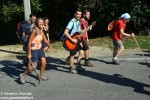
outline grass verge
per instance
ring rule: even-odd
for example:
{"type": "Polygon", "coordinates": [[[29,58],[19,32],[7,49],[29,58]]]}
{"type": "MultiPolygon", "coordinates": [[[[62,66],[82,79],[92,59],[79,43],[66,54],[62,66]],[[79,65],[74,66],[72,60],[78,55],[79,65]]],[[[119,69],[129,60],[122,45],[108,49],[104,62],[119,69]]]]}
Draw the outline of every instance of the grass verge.
{"type": "MultiPolygon", "coordinates": [[[[103,38],[98,38],[90,39],[90,44],[88,45],[93,46],[97,46],[104,47],[112,49],[113,47],[112,41],[111,38],[107,37],[101,37],[103,38]]],[[[136,36],[136,39],[141,49],[146,49],[150,50],[150,36],[136,36]]],[[[122,40],[124,45],[125,49],[134,49],[139,47],[137,45],[133,38],[124,37],[122,40]]],[[[55,49],[61,49],[63,48],[62,44],[63,43],[59,41],[57,42],[53,42],[52,45],[55,49]]]]}

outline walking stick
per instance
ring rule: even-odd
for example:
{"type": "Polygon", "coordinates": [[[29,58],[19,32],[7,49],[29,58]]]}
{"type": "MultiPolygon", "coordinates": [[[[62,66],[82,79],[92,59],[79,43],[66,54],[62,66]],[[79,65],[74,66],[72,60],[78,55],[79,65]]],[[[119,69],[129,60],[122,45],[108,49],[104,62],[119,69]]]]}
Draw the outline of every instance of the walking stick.
{"type": "Polygon", "coordinates": [[[146,63],[147,63],[147,60],[146,60],[144,55],[137,41],[135,37],[133,37],[139,49],[139,50],[141,53],[146,63]]]}

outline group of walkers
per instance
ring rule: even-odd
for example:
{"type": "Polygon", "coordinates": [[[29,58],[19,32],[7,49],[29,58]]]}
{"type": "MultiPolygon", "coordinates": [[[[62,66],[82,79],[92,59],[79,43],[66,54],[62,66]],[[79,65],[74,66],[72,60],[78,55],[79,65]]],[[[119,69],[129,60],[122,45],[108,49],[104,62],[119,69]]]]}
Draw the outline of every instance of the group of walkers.
{"type": "MultiPolygon", "coordinates": [[[[90,12],[87,8],[83,11],[79,8],[75,10],[74,14],[74,18],[71,19],[68,23],[61,38],[61,40],[66,39],[68,39],[71,43],[76,44],[78,44],[77,49],[73,51],[70,51],[70,53],[66,59],[65,62],[70,65],[69,70],[69,72],[73,74],[74,74],[85,71],[85,68],[82,67],[80,63],[83,55],[84,55],[84,65],[88,67],[92,67],[94,66],[89,60],[89,42],[87,28],[91,31],[93,26],[89,22],[90,16],[90,12]],[[71,37],[77,32],[79,33],[84,32],[81,37],[82,38],[78,39],[71,37]],[[74,62],[74,58],[77,52],[78,52],[77,62],[75,66],[74,62]]],[[[21,38],[24,39],[27,34],[30,34],[28,39],[27,46],[27,58],[32,60],[30,61],[32,61],[36,67],[38,65],[37,63],[39,59],[41,61],[40,78],[41,80],[45,80],[49,79],[45,76],[44,77],[44,73],[46,66],[46,62],[45,53],[49,47],[54,53],[54,51],[52,47],[49,43],[50,43],[49,30],[48,24],[49,22],[48,18],[37,18],[36,20],[36,15],[32,14],[28,17],[30,17],[27,25],[23,25],[22,24],[23,28],[22,32],[23,34],[21,38]]],[[[127,13],[123,13],[120,18],[114,22],[113,29],[112,37],[112,41],[114,46],[112,62],[113,63],[118,65],[120,63],[118,59],[119,56],[124,49],[124,48],[123,44],[121,40],[123,35],[126,36],[130,37],[134,37],[134,33],[129,34],[124,32],[126,24],[130,20],[131,16],[127,13]]],[[[30,72],[34,70],[33,66],[28,63],[27,66],[27,70],[20,74],[20,81],[23,85],[25,82],[25,81],[24,77],[30,72]]]]}

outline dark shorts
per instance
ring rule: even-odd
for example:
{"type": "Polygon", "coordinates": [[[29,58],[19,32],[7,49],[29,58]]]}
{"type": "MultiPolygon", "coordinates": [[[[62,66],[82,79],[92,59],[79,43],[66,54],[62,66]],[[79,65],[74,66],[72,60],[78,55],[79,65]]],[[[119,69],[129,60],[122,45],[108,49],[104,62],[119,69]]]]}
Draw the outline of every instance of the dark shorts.
{"type": "Polygon", "coordinates": [[[76,55],[77,52],[81,50],[83,50],[83,49],[80,44],[79,45],[76,51],[72,52],[70,52],[71,57],[72,56],[76,55]]]}
{"type": "Polygon", "coordinates": [[[38,50],[31,50],[32,58],[30,59],[34,62],[38,61],[39,58],[45,57],[45,54],[42,48],[38,50]]]}
{"type": "Polygon", "coordinates": [[[89,49],[89,47],[86,40],[84,38],[82,42],[83,47],[82,47],[84,51],[89,49]]]}

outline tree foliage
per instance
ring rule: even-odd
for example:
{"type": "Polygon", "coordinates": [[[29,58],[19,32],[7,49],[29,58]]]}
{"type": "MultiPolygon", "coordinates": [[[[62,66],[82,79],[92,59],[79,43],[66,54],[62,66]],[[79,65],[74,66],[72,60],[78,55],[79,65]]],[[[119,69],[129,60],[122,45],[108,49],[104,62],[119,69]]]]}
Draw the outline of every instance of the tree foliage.
{"type": "MultiPolygon", "coordinates": [[[[83,9],[87,8],[91,10],[91,21],[96,19],[97,23],[97,24],[92,31],[95,34],[89,34],[91,38],[92,37],[101,36],[105,36],[109,34],[108,30],[107,32],[107,27],[108,23],[119,18],[120,17],[122,13],[128,12],[131,16],[132,17],[130,22],[127,26],[126,30],[128,31],[130,30],[138,34],[146,35],[150,34],[150,27],[149,29],[150,23],[150,19],[149,21],[150,15],[150,0],[31,0],[31,11],[38,15],[38,17],[48,17],[50,20],[50,24],[49,22],[50,28],[50,34],[52,38],[56,40],[57,39],[61,37],[62,33],[68,22],[73,16],[73,11],[74,13],[75,8],[79,7],[83,9]]],[[[4,27],[4,33],[10,33],[15,32],[16,26],[18,22],[19,21],[23,20],[24,15],[23,0],[1,0],[0,3],[0,22],[2,22],[1,26],[4,27]],[[7,24],[7,27],[11,27],[10,32],[6,30],[5,31],[6,26],[7,24]]]]}
{"type": "MultiPolygon", "coordinates": [[[[11,21],[15,18],[21,17],[24,13],[23,2],[23,0],[12,0],[14,1],[10,0],[1,0],[0,6],[1,8],[0,13],[1,17],[0,15],[0,20],[6,22],[11,21]]],[[[31,0],[31,7],[33,12],[37,12],[42,11],[42,3],[41,5],[40,0],[31,0]]]]}

